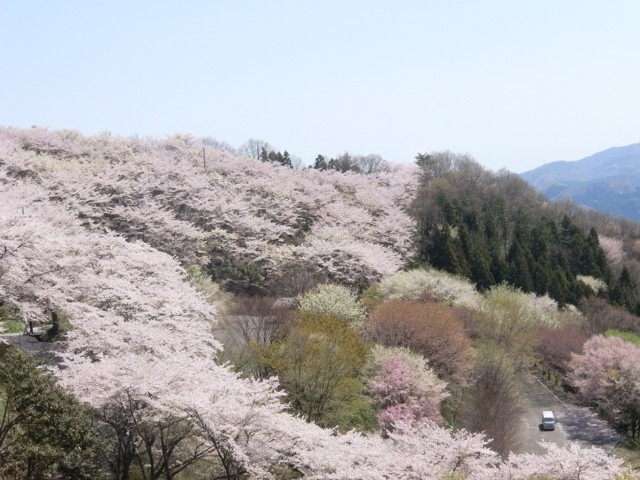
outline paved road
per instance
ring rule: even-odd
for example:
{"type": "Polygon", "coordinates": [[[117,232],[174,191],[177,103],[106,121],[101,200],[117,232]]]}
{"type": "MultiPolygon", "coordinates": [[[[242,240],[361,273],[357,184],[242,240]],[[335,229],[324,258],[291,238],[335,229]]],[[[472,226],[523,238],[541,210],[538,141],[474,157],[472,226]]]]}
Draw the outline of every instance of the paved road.
{"type": "Polygon", "coordinates": [[[565,403],[551,392],[538,378],[531,376],[527,380],[523,389],[523,402],[524,412],[521,418],[521,433],[519,445],[513,450],[518,453],[545,453],[537,442],[544,440],[554,442],[560,445],[566,445],[571,442],[577,442],[584,446],[596,446],[609,450],[622,440],[622,436],[601,419],[590,409],[565,403]],[[552,431],[543,431],[540,426],[542,410],[553,410],[557,420],[556,429],[552,431]]]}

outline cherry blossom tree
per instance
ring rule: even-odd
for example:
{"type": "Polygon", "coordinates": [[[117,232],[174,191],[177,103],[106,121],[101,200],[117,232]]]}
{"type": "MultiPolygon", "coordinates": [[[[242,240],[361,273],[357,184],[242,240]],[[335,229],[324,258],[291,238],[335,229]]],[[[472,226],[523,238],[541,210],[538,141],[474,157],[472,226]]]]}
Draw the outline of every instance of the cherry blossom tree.
{"type": "Polygon", "coordinates": [[[343,174],[337,172],[297,171],[235,156],[225,151],[213,150],[206,153],[206,165],[201,161],[206,142],[180,134],[162,141],[151,139],[124,139],[104,134],[94,137],[82,137],[76,133],[1,129],[0,137],[7,152],[8,171],[12,176],[35,177],[57,199],[97,225],[118,231],[130,239],[139,239],[179,258],[183,264],[206,263],[208,254],[215,252],[237,267],[254,269],[265,283],[279,274],[279,266],[296,261],[314,265],[335,281],[361,287],[398,270],[412,253],[411,234],[415,224],[405,211],[417,184],[417,169],[401,168],[369,175],[343,174]]]}
{"type": "Polygon", "coordinates": [[[446,479],[446,474],[453,475],[458,475],[464,478],[483,478],[479,475],[489,475],[494,474],[494,468],[500,464],[496,454],[486,446],[486,442],[482,434],[472,434],[463,429],[454,432],[441,428],[430,422],[426,421],[414,426],[399,424],[395,432],[391,433],[391,439],[399,451],[414,458],[412,463],[405,463],[402,470],[408,478],[428,478],[436,473],[446,479]]]}
{"type": "Polygon", "coordinates": [[[607,259],[610,264],[615,265],[619,264],[625,257],[625,253],[623,248],[623,244],[622,240],[602,235],[598,236],[599,243],[604,252],[607,259]]]}
{"type": "Polygon", "coordinates": [[[437,423],[441,421],[439,409],[441,401],[447,397],[446,385],[430,368],[425,358],[405,348],[389,348],[376,345],[372,350],[370,359],[366,368],[367,374],[372,377],[367,381],[367,392],[372,396],[379,411],[378,415],[380,427],[386,432],[391,431],[396,423],[410,423],[425,418],[437,423]]]}
{"type": "Polygon", "coordinates": [[[629,342],[624,341],[617,337],[605,337],[597,334],[585,342],[583,354],[572,354],[569,369],[568,381],[580,390],[581,394],[588,400],[596,400],[612,415],[614,419],[628,427],[633,438],[640,434],[640,348],[629,342]]]}
{"type": "Polygon", "coordinates": [[[542,455],[525,454],[511,455],[506,463],[500,467],[494,478],[515,480],[537,478],[577,480],[606,480],[613,479],[621,469],[622,461],[614,456],[607,454],[604,450],[596,448],[581,448],[574,442],[565,447],[561,447],[554,443],[543,441],[540,445],[546,449],[546,453],[542,455]]]}

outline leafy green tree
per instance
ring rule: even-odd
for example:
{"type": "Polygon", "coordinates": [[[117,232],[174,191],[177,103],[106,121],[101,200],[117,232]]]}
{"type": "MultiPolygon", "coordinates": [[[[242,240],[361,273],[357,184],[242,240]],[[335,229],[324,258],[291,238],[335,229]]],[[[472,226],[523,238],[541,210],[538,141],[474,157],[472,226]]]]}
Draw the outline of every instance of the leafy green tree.
{"type": "Polygon", "coordinates": [[[453,201],[449,199],[445,192],[444,193],[441,189],[436,196],[436,201],[442,212],[445,222],[452,226],[458,226],[460,219],[460,210],[458,202],[454,199],[453,201]]]}
{"type": "Polygon", "coordinates": [[[617,280],[610,289],[610,300],[616,305],[622,306],[630,312],[636,314],[640,313],[640,304],[637,286],[628,267],[624,265],[617,280]]]}
{"type": "Polygon", "coordinates": [[[549,295],[558,302],[559,306],[564,306],[569,301],[570,295],[570,283],[567,279],[563,271],[555,269],[551,273],[549,285],[549,295]]]}
{"type": "Polygon", "coordinates": [[[280,163],[285,166],[292,167],[292,160],[288,151],[286,150],[285,150],[282,155],[282,159],[281,159],[280,163]]]}
{"type": "Polygon", "coordinates": [[[550,250],[549,246],[552,240],[550,240],[551,234],[549,230],[549,222],[541,221],[537,226],[532,229],[530,239],[530,250],[533,261],[531,272],[533,284],[533,291],[539,295],[543,295],[549,292],[551,269],[551,265],[550,250]]]}
{"type": "Polygon", "coordinates": [[[324,156],[320,154],[316,157],[313,168],[317,170],[327,170],[328,168],[328,164],[324,156]]]}
{"type": "Polygon", "coordinates": [[[531,259],[532,259],[530,251],[518,241],[516,239],[510,250],[508,260],[509,265],[507,275],[507,279],[509,283],[527,292],[533,291],[533,280],[530,269],[531,259]]]}
{"type": "MultiPolygon", "coordinates": [[[[593,226],[588,233],[587,242],[593,256],[594,271],[590,273],[591,275],[602,279],[606,282],[610,281],[611,273],[604,250],[601,247],[596,229],[593,226]]],[[[584,273],[588,275],[589,273],[584,273]]]]}
{"type": "Polygon", "coordinates": [[[488,346],[489,350],[496,348],[511,358],[514,366],[522,371],[534,360],[535,356],[534,350],[538,340],[537,336],[539,321],[536,315],[536,311],[531,306],[530,299],[517,289],[507,285],[495,286],[484,295],[482,308],[473,317],[470,323],[471,333],[475,338],[477,346],[488,346]]]}
{"type": "Polygon", "coordinates": [[[71,395],[58,386],[53,376],[43,369],[28,355],[12,348],[6,348],[0,355],[0,459],[0,477],[36,479],[61,478],[70,479],[94,479],[100,476],[100,461],[101,439],[98,428],[93,419],[93,412],[91,408],[79,402],[71,395]]]}
{"type": "Polygon", "coordinates": [[[345,409],[352,408],[354,400],[361,408],[355,412],[356,416],[366,416],[367,405],[363,404],[361,394],[363,386],[358,379],[367,357],[367,348],[360,336],[345,320],[334,316],[304,313],[298,324],[292,329],[283,341],[275,342],[267,349],[263,350],[262,363],[280,376],[281,384],[287,393],[287,399],[293,410],[300,414],[306,419],[324,426],[335,426],[331,421],[341,417],[345,423],[349,424],[356,420],[344,417],[345,409]]]}
{"type": "Polygon", "coordinates": [[[450,273],[461,275],[467,275],[471,272],[459,243],[452,234],[451,227],[445,223],[442,227],[437,230],[428,254],[429,262],[435,267],[446,271],[450,273]]]}
{"type": "MultiPolygon", "coordinates": [[[[568,212],[550,205],[519,177],[505,170],[494,174],[486,171],[468,156],[442,152],[431,154],[418,154],[415,161],[421,169],[420,186],[411,207],[418,227],[416,264],[425,263],[451,273],[468,277],[482,291],[505,281],[527,292],[534,292],[539,295],[551,294],[562,305],[568,303],[577,304],[581,298],[595,293],[577,281],[577,275],[586,275],[609,282],[611,277],[606,258],[594,228],[587,230],[584,220],[578,224],[575,211],[568,212]]],[[[622,294],[619,288],[615,293],[618,303],[622,294]]],[[[633,310],[635,302],[625,302],[633,310]]]]}
{"type": "Polygon", "coordinates": [[[496,283],[491,267],[491,259],[484,245],[484,244],[473,245],[471,252],[469,262],[471,269],[471,280],[475,283],[476,287],[479,291],[484,291],[488,289],[496,283]]]}

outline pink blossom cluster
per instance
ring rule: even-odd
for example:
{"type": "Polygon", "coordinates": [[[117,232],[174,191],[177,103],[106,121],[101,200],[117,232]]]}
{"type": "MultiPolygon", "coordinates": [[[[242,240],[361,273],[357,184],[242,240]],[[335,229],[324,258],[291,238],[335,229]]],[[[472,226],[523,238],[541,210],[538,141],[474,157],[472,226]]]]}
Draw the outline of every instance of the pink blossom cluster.
{"type": "Polygon", "coordinates": [[[378,416],[380,426],[385,433],[393,430],[396,424],[405,424],[410,425],[421,419],[428,419],[436,423],[440,422],[440,404],[448,395],[446,388],[446,383],[439,379],[422,355],[416,354],[405,348],[391,348],[377,345],[373,347],[367,369],[370,378],[367,382],[367,392],[373,399],[379,411],[378,416]]]}
{"type": "Polygon", "coordinates": [[[640,348],[632,343],[614,336],[608,337],[596,335],[585,342],[582,355],[573,354],[569,366],[569,382],[580,390],[581,394],[588,400],[595,400],[608,410],[613,417],[623,422],[637,421],[637,407],[640,403],[640,348]]]}
{"type": "Polygon", "coordinates": [[[598,238],[599,243],[604,252],[608,262],[614,265],[618,264],[624,259],[625,255],[622,240],[602,235],[599,235],[598,238]]]}

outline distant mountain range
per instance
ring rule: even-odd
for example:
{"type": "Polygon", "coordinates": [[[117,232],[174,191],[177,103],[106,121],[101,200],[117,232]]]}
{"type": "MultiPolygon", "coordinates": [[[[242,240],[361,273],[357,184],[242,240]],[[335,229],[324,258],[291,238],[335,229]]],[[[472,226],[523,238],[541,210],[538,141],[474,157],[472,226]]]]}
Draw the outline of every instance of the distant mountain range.
{"type": "Polygon", "coordinates": [[[534,187],[538,191],[553,201],[568,199],[584,207],[605,212],[617,217],[624,217],[631,220],[640,221],[640,142],[628,146],[611,148],[577,161],[559,161],[547,164],[530,171],[521,174],[521,177],[534,187]]]}

